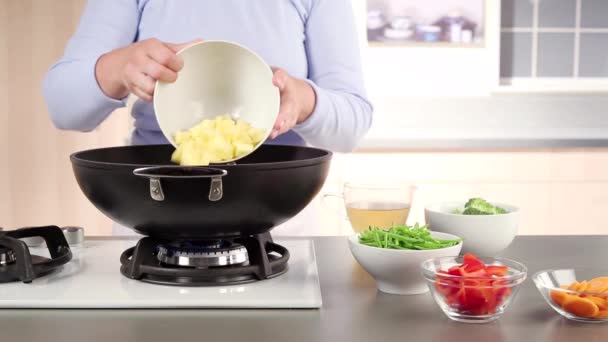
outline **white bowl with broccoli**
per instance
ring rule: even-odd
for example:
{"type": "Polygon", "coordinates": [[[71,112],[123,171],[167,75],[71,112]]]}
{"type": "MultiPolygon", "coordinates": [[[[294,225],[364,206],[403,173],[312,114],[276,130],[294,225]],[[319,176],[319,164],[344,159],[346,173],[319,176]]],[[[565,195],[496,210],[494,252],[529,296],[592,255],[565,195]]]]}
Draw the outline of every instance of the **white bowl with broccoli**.
{"type": "Polygon", "coordinates": [[[518,231],[519,219],[519,209],[514,206],[498,203],[490,203],[478,197],[465,202],[448,202],[432,204],[425,207],[425,219],[431,230],[455,235],[464,239],[462,253],[472,253],[478,256],[486,256],[490,257],[498,255],[511,244],[518,231]]]}

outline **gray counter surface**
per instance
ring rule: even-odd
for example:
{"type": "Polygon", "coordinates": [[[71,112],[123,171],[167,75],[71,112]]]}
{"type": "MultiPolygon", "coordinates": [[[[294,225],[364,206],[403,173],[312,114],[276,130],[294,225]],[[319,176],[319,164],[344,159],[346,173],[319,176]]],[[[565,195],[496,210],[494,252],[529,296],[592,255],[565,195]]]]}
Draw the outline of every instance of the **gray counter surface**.
{"type": "MultiPolygon", "coordinates": [[[[494,323],[479,325],[450,322],[435,304],[429,294],[414,296],[395,296],[376,292],[374,281],[357,264],[351,255],[345,237],[315,238],[316,250],[324,304],[321,310],[34,310],[0,310],[0,341],[81,341],[85,342],[108,341],[239,341],[243,342],[260,341],[517,341],[606,341],[608,337],[608,324],[586,324],[567,321],[551,310],[541,297],[530,279],[525,282],[516,299],[502,318],[494,323]]],[[[543,268],[581,267],[606,268],[608,257],[608,236],[519,237],[503,256],[523,262],[527,265],[531,274],[543,268]]]]}
{"type": "Polygon", "coordinates": [[[463,150],[496,149],[500,150],[594,148],[605,148],[608,144],[608,117],[605,112],[608,107],[608,96],[601,94],[513,93],[511,94],[495,94],[491,96],[413,97],[404,96],[392,98],[378,96],[372,100],[375,109],[372,127],[359,146],[359,150],[463,150]]]}

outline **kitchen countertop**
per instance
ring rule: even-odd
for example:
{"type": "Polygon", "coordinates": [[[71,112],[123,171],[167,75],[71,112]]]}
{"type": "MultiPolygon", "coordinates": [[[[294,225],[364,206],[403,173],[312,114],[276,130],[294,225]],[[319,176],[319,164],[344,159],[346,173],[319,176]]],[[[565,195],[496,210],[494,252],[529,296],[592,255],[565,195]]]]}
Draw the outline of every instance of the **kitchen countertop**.
{"type": "Polygon", "coordinates": [[[266,341],[455,341],[605,341],[608,337],[608,325],[570,322],[553,312],[543,300],[530,279],[531,274],[543,268],[583,266],[603,269],[608,258],[608,236],[569,236],[565,237],[519,237],[503,255],[522,262],[528,266],[530,274],[514,302],[502,318],[494,323],[478,325],[450,322],[435,304],[429,294],[413,296],[395,296],[377,292],[373,280],[358,265],[351,255],[345,237],[316,237],[315,242],[323,299],[323,308],[319,310],[199,310],[195,309],[163,310],[18,310],[12,309],[0,310],[0,341],[85,341],[89,342],[104,341],[266,341]]]}
{"type": "Polygon", "coordinates": [[[448,138],[425,137],[417,138],[410,138],[403,134],[401,138],[395,138],[388,134],[383,137],[370,137],[365,139],[359,146],[357,152],[364,152],[387,151],[393,152],[414,151],[422,151],[437,152],[438,150],[449,151],[516,151],[566,149],[603,149],[608,148],[608,139],[581,139],[577,138],[567,139],[561,139],[552,137],[540,138],[464,138],[460,137],[448,138]]]}
{"type": "Polygon", "coordinates": [[[359,150],[461,150],[498,149],[502,150],[521,149],[559,149],[582,148],[604,148],[608,146],[608,121],[605,114],[608,103],[608,97],[602,94],[527,94],[497,94],[490,96],[446,97],[409,97],[387,98],[377,94],[372,100],[375,106],[374,121],[370,130],[359,146],[359,150]]]}

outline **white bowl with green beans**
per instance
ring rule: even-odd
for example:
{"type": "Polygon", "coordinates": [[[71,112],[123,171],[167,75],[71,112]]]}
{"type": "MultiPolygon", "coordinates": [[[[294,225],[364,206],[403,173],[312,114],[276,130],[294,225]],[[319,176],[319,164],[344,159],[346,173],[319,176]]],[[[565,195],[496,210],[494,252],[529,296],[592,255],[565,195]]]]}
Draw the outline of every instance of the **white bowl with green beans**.
{"type": "Polygon", "coordinates": [[[459,255],[463,245],[463,240],[455,235],[430,231],[426,226],[420,227],[399,226],[389,229],[371,228],[367,231],[350,236],[348,240],[351,253],[364,270],[372,276],[376,282],[379,290],[386,293],[402,295],[411,295],[425,293],[429,291],[427,284],[420,271],[420,266],[423,261],[433,258],[459,255]]]}

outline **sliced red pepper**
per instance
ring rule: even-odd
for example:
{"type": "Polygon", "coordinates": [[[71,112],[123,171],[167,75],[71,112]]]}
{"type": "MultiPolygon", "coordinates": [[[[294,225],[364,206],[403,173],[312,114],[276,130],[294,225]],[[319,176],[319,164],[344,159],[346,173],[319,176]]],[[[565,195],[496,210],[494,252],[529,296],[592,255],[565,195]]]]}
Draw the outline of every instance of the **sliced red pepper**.
{"type": "Polygon", "coordinates": [[[508,275],[508,267],[495,265],[487,266],[472,254],[466,254],[464,258],[463,264],[454,266],[447,271],[440,271],[435,286],[440,294],[444,297],[447,304],[454,309],[463,312],[475,315],[486,315],[495,313],[497,309],[511,293],[511,288],[509,285],[509,280],[493,278],[508,275]],[[452,278],[446,275],[456,276],[460,278],[452,278]]]}
{"type": "Polygon", "coordinates": [[[489,277],[485,269],[476,269],[472,270],[465,265],[463,265],[459,267],[455,266],[449,269],[448,273],[451,275],[465,277],[489,277]]]}
{"type": "Polygon", "coordinates": [[[451,307],[454,309],[459,310],[464,310],[467,302],[467,295],[466,291],[464,287],[461,287],[455,294],[450,296],[446,298],[446,303],[451,307]]]}
{"type": "Polygon", "coordinates": [[[450,275],[460,276],[461,274],[460,270],[461,266],[459,265],[455,265],[457,266],[453,266],[448,269],[447,273],[450,275]]]}
{"type": "Polygon", "coordinates": [[[508,274],[508,267],[504,266],[490,265],[491,266],[486,266],[486,270],[489,276],[504,276],[508,274]]]}
{"type": "Polygon", "coordinates": [[[511,293],[511,288],[509,285],[508,287],[509,281],[505,279],[496,279],[498,280],[494,280],[492,284],[494,292],[496,299],[497,305],[501,305],[505,298],[507,298],[511,293]]]}
{"type": "Polygon", "coordinates": [[[463,275],[467,277],[486,278],[490,278],[485,269],[479,269],[481,270],[471,271],[473,272],[466,270],[466,274],[463,275]]]}
{"type": "Polygon", "coordinates": [[[475,272],[479,270],[485,269],[485,264],[477,258],[477,257],[470,253],[468,253],[464,255],[463,260],[463,266],[465,266],[468,272],[475,272]]]}
{"type": "Polygon", "coordinates": [[[483,290],[482,286],[478,280],[465,280],[464,283],[466,295],[466,303],[463,303],[467,310],[473,310],[481,307],[485,305],[486,299],[483,290]]]}
{"type": "Polygon", "coordinates": [[[447,271],[440,270],[437,278],[435,283],[435,287],[444,297],[454,295],[460,288],[459,281],[450,277],[447,271]],[[445,274],[447,276],[441,276],[445,274]]]}

